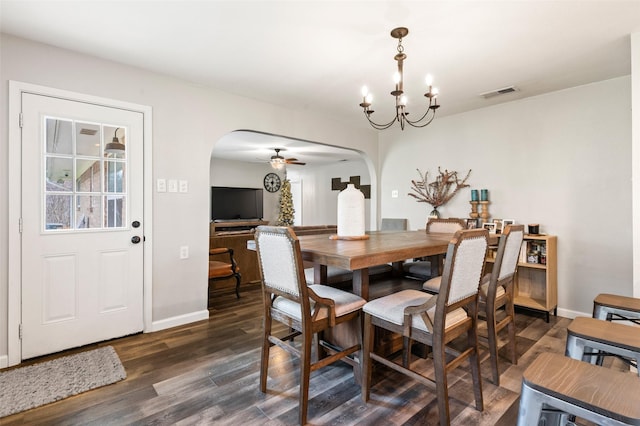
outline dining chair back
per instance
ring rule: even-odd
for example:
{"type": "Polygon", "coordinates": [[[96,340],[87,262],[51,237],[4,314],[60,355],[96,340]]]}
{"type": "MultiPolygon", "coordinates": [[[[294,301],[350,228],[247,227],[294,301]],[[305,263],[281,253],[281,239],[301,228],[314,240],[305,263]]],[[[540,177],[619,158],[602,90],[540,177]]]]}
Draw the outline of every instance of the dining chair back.
{"type": "Polygon", "coordinates": [[[266,392],[270,347],[275,345],[300,358],[299,423],[305,425],[307,417],[310,372],[342,359],[354,367],[354,374],[359,378],[361,373],[358,361],[353,358],[361,349],[360,313],[365,300],[353,294],[335,288],[322,285],[307,285],[304,273],[304,268],[299,241],[292,229],[288,227],[258,226],[255,236],[255,240],[263,294],[264,314],[260,375],[260,391],[266,392]],[[334,335],[330,330],[335,326],[346,323],[357,331],[346,347],[340,347],[340,342],[326,340],[334,335]],[[281,323],[288,334],[283,337],[277,337],[276,332],[282,335],[283,327],[274,330],[273,321],[281,323]],[[317,338],[316,361],[312,361],[312,343],[315,335],[317,338]],[[301,342],[294,344],[292,339],[297,336],[302,336],[301,342]]]}
{"type": "Polygon", "coordinates": [[[408,228],[408,219],[404,218],[381,218],[381,225],[380,230],[385,231],[406,231],[408,228]]]}
{"type": "Polygon", "coordinates": [[[479,316],[485,319],[487,327],[487,344],[488,345],[494,385],[499,386],[500,380],[498,365],[498,333],[507,326],[509,348],[511,356],[510,360],[512,364],[517,365],[514,296],[514,281],[520,252],[524,236],[524,225],[508,225],[501,234],[491,273],[484,276],[479,291],[479,316]],[[502,308],[505,312],[499,317],[499,312],[502,308]]]}
{"type": "MultiPolygon", "coordinates": [[[[403,265],[404,274],[408,277],[425,281],[435,276],[435,270],[438,270],[441,274],[443,258],[443,255],[435,255],[428,258],[416,259],[412,262],[408,262],[403,265]],[[437,262],[437,268],[432,267],[432,262],[437,262]]],[[[453,234],[459,230],[465,229],[466,225],[465,221],[461,219],[451,218],[430,218],[426,225],[426,232],[438,234],[440,233],[453,234]]]]}
{"type": "Polygon", "coordinates": [[[426,228],[426,233],[448,233],[452,234],[459,230],[466,229],[466,224],[463,219],[453,218],[431,218],[427,221],[426,228]]]}
{"type": "MultiPolygon", "coordinates": [[[[364,305],[364,328],[362,398],[366,402],[370,399],[372,364],[373,360],[408,376],[436,390],[440,424],[449,425],[450,419],[447,374],[468,359],[472,378],[476,410],[483,411],[482,389],[478,355],[478,343],[476,330],[478,290],[484,267],[488,244],[488,232],[484,229],[457,231],[448,246],[446,261],[442,277],[442,286],[439,295],[432,295],[416,290],[405,290],[373,300],[364,305]],[[402,362],[386,357],[375,352],[373,335],[376,327],[403,335],[404,342],[413,341],[420,342],[432,348],[435,380],[422,374],[424,366],[419,370],[413,369],[409,357],[403,357],[402,362]],[[468,337],[459,341],[466,347],[453,349],[448,344],[465,333],[468,337]]],[[[405,348],[404,353],[408,352],[410,348],[405,348]]]]}

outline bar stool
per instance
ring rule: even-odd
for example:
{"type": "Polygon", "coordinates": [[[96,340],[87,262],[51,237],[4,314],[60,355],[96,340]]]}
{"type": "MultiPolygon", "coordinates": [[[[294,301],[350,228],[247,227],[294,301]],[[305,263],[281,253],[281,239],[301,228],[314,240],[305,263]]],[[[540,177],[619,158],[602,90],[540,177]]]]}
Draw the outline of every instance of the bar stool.
{"type": "Polygon", "coordinates": [[[635,360],[635,367],[640,360],[640,329],[634,326],[609,322],[593,318],[576,317],[567,328],[567,337],[565,354],[573,359],[596,363],[599,353],[591,350],[597,350],[629,359],[635,360]]]}
{"type": "MultiPolygon", "coordinates": [[[[640,325],[640,299],[638,298],[603,293],[598,295],[594,300],[593,318],[609,321],[628,321],[640,325]]],[[[596,361],[597,365],[602,365],[604,359],[602,358],[608,354],[600,353],[596,361]]],[[[638,367],[637,361],[635,365],[631,363],[632,366],[638,367]]],[[[623,361],[627,361],[623,357],[623,361]]]]}
{"type": "Polygon", "coordinates": [[[610,294],[600,294],[594,299],[593,318],[610,321],[618,321],[623,320],[630,321],[636,324],[640,325],[640,299],[636,298],[610,294]]]}
{"type": "MultiPolygon", "coordinates": [[[[525,371],[523,377],[517,425],[522,426],[538,425],[543,409],[553,408],[598,424],[609,425],[640,425],[640,406],[637,399],[640,394],[640,381],[632,374],[612,370],[593,365],[554,353],[541,353],[525,371]]],[[[555,416],[555,424],[559,426],[561,416],[555,416]]]]}

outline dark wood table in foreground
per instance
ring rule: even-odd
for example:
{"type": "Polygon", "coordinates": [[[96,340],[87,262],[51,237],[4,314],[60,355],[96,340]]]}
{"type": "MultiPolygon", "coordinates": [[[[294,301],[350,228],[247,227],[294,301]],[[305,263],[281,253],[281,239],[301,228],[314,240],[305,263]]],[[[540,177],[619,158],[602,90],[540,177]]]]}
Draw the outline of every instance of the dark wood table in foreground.
{"type": "MultiPolygon", "coordinates": [[[[353,271],[353,292],[368,300],[369,294],[369,279],[368,268],[378,265],[393,263],[397,266],[407,259],[445,254],[452,234],[428,234],[424,231],[382,231],[368,233],[370,239],[362,240],[338,240],[330,239],[328,235],[299,236],[303,259],[314,263],[314,282],[321,283],[327,283],[327,265],[353,271]]],[[[437,262],[432,262],[432,268],[438,268],[437,262]]]]}

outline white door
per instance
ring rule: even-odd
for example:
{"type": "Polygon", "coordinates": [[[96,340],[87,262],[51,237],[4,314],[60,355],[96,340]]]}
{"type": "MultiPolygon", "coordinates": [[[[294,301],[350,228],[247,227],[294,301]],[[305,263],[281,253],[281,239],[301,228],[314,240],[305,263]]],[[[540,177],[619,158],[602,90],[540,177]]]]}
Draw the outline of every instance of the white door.
{"type": "Polygon", "coordinates": [[[23,92],[22,97],[22,327],[22,355],[24,359],[142,331],[143,327],[143,115],[138,112],[23,92]]]}
{"type": "Polygon", "coordinates": [[[291,182],[291,187],[292,199],[294,211],[294,226],[302,226],[303,222],[302,217],[303,217],[302,204],[302,181],[298,180],[291,182]]]}

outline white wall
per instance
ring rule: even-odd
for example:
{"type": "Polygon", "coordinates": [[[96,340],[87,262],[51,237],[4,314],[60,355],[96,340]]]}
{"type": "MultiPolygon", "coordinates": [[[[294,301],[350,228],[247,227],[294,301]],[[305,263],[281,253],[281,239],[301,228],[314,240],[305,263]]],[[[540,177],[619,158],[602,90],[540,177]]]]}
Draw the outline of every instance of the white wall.
{"type": "MultiPolygon", "coordinates": [[[[146,237],[153,246],[153,295],[152,318],[157,327],[178,322],[195,312],[201,312],[207,308],[207,266],[209,222],[210,161],[212,149],[216,141],[233,130],[247,129],[344,146],[367,153],[373,164],[378,164],[377,137],[375,131],[355,129],[339,122],[305,112],[294,111],[217,91],[166,76],[2,34],[0,41],[0,99],[6,110],[8,103],[8,79],[151,106],[153,110],[153,179],[186,179],[189,183],[189,194],[166,193],[153,195],[154,235],[146,237]],[[190,246],[190,259],[179,260],[179,246],[190,246]]],[[[7,114],[0,114],[0,174],[0,255],[0,309],[0,313],[7,313],[7,287],[8,232],[16,232],[15,226],[10,231],[6,213],[9,209],[7,164],[8,152],[7,114]]],[[[7,314],[0,316],[0,362],[7,351],[7,314]]]]}
{"type": "Polygon", "coordinates": [[[541,232],[558,235],[558,296],[560,312],[570,316],[578,312],[591,315],[593,299],[600,291],[632,295],[631,126],[631,80],[629,76],[438,119],[425,129],[380,134],[381,216],[409,217],[411,229],[423,227],[430,207],[407,196],[411,179],[419,178],[415,168],[436,173],[438,166],[463,173],[471,169],[470,185],[441,209],[444,216],[467,217],[470,211],[470,188],[489,189],[491,218],[514,219],[519,223],[540,222],[541,232]],[[395,199],[390,196],[392,189],[399,189],[400,197],[395,199]]]}
{"type": "Polygon", "coordinates": [[[632,87],[632,110],[636,112],[632,116],[632,130],[633,194],[633,226],[634,256],[634,276],[633,296],[640,298],[640,219],[640,178],[640,32],[631,35],[631,65],[632,87]]]}

